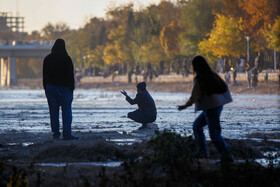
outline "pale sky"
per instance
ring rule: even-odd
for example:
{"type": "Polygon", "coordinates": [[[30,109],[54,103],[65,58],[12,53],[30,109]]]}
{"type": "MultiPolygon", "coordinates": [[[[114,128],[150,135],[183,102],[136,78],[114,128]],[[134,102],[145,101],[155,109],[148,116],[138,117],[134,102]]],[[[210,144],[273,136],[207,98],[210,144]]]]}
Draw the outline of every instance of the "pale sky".
{"type": "Polygon", "coordinates": [[[71,29],[77,29],[84,26],[85,23],[93,16],[106,18],[105,17],[106,8],[111,7],[112,4],[117,6],[131,2],[134,2],[135,8],[144,7],[151,4],[158,4],[161,0],[101,0],[0,0],[0,12],[11,12],[13,16],[16,16],[17,8],[18,3],[18,8],[19,16],[24,17],[25,20],[24,29],[25,32],[30,32],[35,30],[39,31],[49,22],[53,24],[60,22],[64,22],[68,24],[71,29]]]}

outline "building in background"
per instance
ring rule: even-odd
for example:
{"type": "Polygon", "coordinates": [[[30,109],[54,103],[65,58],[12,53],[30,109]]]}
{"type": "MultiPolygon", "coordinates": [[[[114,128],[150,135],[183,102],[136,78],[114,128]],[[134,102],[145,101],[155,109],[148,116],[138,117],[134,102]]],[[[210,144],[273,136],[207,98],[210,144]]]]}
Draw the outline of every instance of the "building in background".
{"type": "Polygon", "coordinates": [[[12,16],[12,13],[6,12],[0,12],[0,33],[3,32],[10,31],[18,33],[23,33],[24,31],[24,17],[14,16],[12,16]]]}

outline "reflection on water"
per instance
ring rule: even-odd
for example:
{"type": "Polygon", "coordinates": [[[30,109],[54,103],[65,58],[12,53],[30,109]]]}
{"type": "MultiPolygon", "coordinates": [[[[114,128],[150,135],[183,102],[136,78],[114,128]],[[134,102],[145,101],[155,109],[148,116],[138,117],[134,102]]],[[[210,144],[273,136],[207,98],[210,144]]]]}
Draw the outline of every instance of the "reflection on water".
{"type": "Polygon", "coordinates": [[[110,142],[114,142],[118,145],[131,145],[136,142],[139,142],[139,139],[132,139],[126,138],[124,139],[106,139],[106,141],[110,142]]]}
{"type": "Polygon", "coordinates": [[[26,147],[34,144],[34,142],[25,142],[23,143],[6,143],[6,145],[11,146],[20,145],[24,147],[26,147]]]}
{"type": "Polygon", "coordinates": [[[113,167],[119,167],[123,162],[112,161],[110,162],[85,162],[69,163],[38,163],[34,164],[37,166],[54,167],[58,167],[75,166],[79,167],[86,166],[96,166],[113,167]]]}
{"type": "MultiPolygon", "coordinates": [[[[121,93],[117,92],[106,92],[99,90],[76,90],[74,93],[73,110],[73,131],[100,132],[106,131],[131,132],[137,129],[140,125],[125,117],[128,112],[136,109],[136,106],[132,106],[127,103],[121,93]]],[[[277,95],[233,95],[234,102],[225,106],[221,118],[223,130],[223,135],[227,138],[244,138],[253,133],[275,133],[280,132],[280,119],[279,101],[280,97],[277,95]]],[[[10,131],[18,132],[22,131],[41,132],[50,133],[48,108],[46,98],[43,90],[0,90],[0,134],[10,131]]],[[[199,113],[195,113],[193,107],[187,109],[179,112],[176,108],[177,105],[184,103],[190,94],[178,93],[160,93],[156,92],[152,94],[155,100],[158,110],[158,117],[156,121],[160,130],[167,129],[172,129],[177,132],[188,135],[192,133],[192,123],[199,113]]],[[[128,95],[133,96],[137,93],[129,92],[128,95]]],[[[206,133],[208,138],[208,133],[206,127],[206,133]]]]}
{"type": "Polygon", "coordinates": [[[255,161],[265,167],[280,167],[280,152],[278,151],[271,151],[263,153],[266,158],[256,159],[255,161]]]}

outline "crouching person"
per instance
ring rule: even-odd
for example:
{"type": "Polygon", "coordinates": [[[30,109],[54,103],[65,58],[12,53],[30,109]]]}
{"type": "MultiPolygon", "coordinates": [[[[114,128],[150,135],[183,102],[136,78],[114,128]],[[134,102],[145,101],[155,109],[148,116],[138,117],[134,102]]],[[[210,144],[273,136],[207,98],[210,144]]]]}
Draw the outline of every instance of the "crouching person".
{"type": "Polygon", "coordinates": [[[136,104],[138,105],[138,109],[132,112],[129,112],[128,114],[128,118],[132,119],[134,121],[142,124],[142,126],[138,129],[141,130],[147,128],[147,124],[150,123],[154,122],[156,119],[157,113],[155,103],[153,99],[149,93],[146,89],[146,83],[144,82],[140,82],[142,83],[137,84],[137,94],[135,98],[133,99],[132,99],[127,95],[126,91],[122,90],[121,93],[125,96],[127,101],[132,105],[136,104]]]}

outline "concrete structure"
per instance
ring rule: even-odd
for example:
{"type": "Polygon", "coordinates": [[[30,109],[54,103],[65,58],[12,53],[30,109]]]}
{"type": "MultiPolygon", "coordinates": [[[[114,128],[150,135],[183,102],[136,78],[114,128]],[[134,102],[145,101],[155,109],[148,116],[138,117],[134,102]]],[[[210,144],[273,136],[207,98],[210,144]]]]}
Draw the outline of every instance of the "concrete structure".
{"type": "Polygon", "coordinates": [[[6,86],[17,85],[17,75],[16,58],[19,57],[44,57],[51,52],[52,42],[40,43],[37,42],[33,44],[30,43],[26,45],[22,44],[23,45],[0,45],[0,49],[1,71],[1,86],[6,86]]]}
{"type": "Polygon", "coordinates": [[[23,33],[24,31],[24,17],[14,16],[13,17],[11,12],[0,12],[0,32],[6,31],[10,31],[19,33],[23,33]]]}

